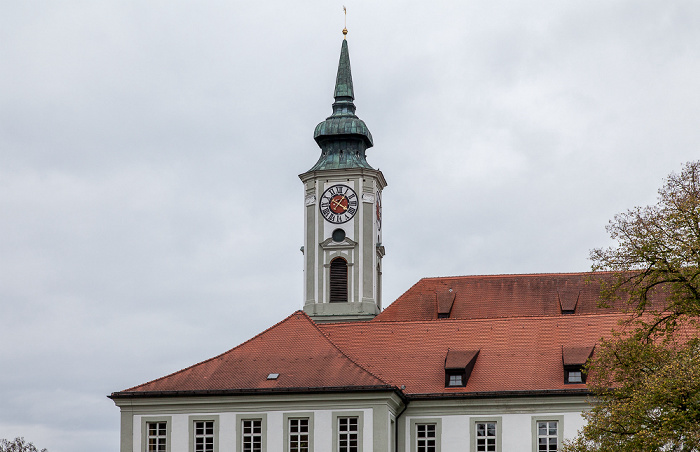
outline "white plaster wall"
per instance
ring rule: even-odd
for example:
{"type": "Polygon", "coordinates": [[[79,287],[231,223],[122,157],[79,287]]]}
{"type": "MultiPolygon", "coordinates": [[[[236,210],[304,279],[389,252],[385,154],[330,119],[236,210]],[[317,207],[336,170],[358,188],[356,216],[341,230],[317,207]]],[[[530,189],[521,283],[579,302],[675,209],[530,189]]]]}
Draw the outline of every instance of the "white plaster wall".
{"type": "Polygon", "coordinates": [[[496,414],[490,413],[467,415],[425,416],[416,415],[406,417],[406,434],[405,438],[406,452],[410,452],[411,439],[410,424],[411,419],[441,419],[441,452],[467,452],[471,450],[471,424],[473,418],[485,418],[502,417],[502,422],[500,426],[503,452],[533,452],[532,433],[532,417],[541,418],[564,416],[563,427],[564,439],[570,439],[575,436],[580,428],[585,424],[580,412],[553,412],[551,413],[534,413],[496,414]]]}
{"type": "MultiPolygon", "coordinates": [[[[469,452],[469,430],[468,417],[464,416],[446,416],[442,418],[442,451],[460,450],[462,452],[469,452]]],[[[406,442],[409,446],[408,451],[410,451],[410,443],[406,442]]]]}
{"type": "Polygon", "coordinates": [[[502,450],[518,452],[532,452],[532,412],[525,414],[508,414],[502,415],[501,438],[502,436],[502,450]]]}
{"type": "Polygon", "coordinates": [[[236,451],[236,438],[237,432],[236,413],[220,413],[219,440],[219,452],[232,451],[236,451]]]}
{"type": "MultiPolygon", "coordinates": [[[[267,436],[265,440],[268,452],[283,451],[284,441],[283,433],[284,429],[284,414],[292,414],[296,412],[307,413],[312,412],[314,416],[313,422],[314,426],[313,434],[314,448],[317,452],[330,451],[332,446],[334,428],[333,423],[333,411],[357,411],[363,413],[363,451],[373,451],[373,409],[366,409],[343,408],[336,410],[299,410],[267,411],[267,436]]],[[[206,413],[197,412],[195,413],[173,414],[165,415],[171,417],[170,452],[189,452],[189,416],[194,415],[201,416],[206,413]]],[[[211,412],[211,416],[219,416],[219,452],[231,452],[236,450],[237,444],[237,430],[236,414],[254,414],[250,412],[231,412],[221,413],[211,412]]],[[[133,451],[144,451],[146,446],[142,444],[141,415],[133,415],[133,451]]],[[[153,417],[152,414],[145,417],[153,417]]]]}

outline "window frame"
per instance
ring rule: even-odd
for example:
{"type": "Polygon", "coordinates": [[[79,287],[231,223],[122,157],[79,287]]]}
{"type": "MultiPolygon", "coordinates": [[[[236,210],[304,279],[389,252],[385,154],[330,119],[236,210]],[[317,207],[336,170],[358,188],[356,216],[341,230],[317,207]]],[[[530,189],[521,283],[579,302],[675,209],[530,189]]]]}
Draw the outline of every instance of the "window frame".
{"type": "Polygon", "coordinates": [[[503,429],[502,417],[498,416],[491,417],[470,417],[470,452],[477,452],[477,446],[476,425],[479,423],[484,423],[491,422],[496,424],[496,452],[502,452],[502,427],[503,429]]]}
{"type": "Polygon", "coordinates": [[[338,256],[332,257],[329,262],[328,295],[329,295],[328,302],[331,303],[346,303],[350,301],[350,264],[347,258],[339,255],[338,256]],[[338,277],[338,275],[334,274],[334,262],[342,262],[342,264],[337,264],[335,268],[339,266],[344,267],[345,273],[344,277],[338,277]],[[344,282],[344,299],[337,299],[333,297],[334,293],[338,294],[338,288],[343,285],[344,282]]]}
{"type": "Polygon", "coordinates": [[[242,422],[245,420],[261,420],[261,452],[267,452],[267,413],[245,413],[245,414],[236,414],[236,437],[237,450],[243,452],[243,429],[242,422]]]}
{"type": "Polygon", "coordinates": [[[189,452],[195,452],[195,435],[196,431],[195,426],[195,422],[208,421],[212,421],[214,424],[214,434],[213,448],[214,452],[218,452],[219,448],[219,415],[189,415],[188,420],[189,452]]]}
{"type": "Polygon", "coordinates": [[[461,388],[466,387],[466,369],[460,369],[445,369],[445,388],[461,388]],[[451,384],[451,377],[460,377],[462,383],[458,384],[451,384]]]}
{"type": "Polygon", "coordinates": [[[165,422],[166,424],[166,434],[165,438],[166,446],[166,452],[170,452],[171,446],[172,416],[141,416],[141,451],[148,452],[148,424],[154,423],[165,422]]]}
{"type": "Polygon", "coordinates": [[[283,418],[283,435],[284,452],[290,452],[290,440],[289,421],[295,419],[308,419],[309,437],[309,452],[313,452],[314,448],[314,412],[294,412],[292,413],[284,413],[283,418]]]}
{"type": "Polygon", "coordinates": [[[410,439],[411,443],[410,450],[412,452],[417,452],[417,439],[418,441],[417,429],[418,425],[426,425],[430,424],[435,425],[435,437],[436,445],[435,452],[441,452],[441,424],[442,418],[412,418],[410,421],[410,439]]]}
{"type": "Polygon", "coordinates": [[[332,452],[339,452],[339,426],[338,422],[339,418],[345,418],[356,417],[358,420],[358,429],[357,433],[358,437],[358,452],[363,452],[363,437],[364,415],[364,411],[349,411],[345,412],[332,412],[333,428],[333,441],[332,443],[333,447],[332,452]]]}
{"type": "Polygon", "coordinates": [[[548,422],[557,421],[557,450],[559,451],[563,445],[563,434],[564,416],[560,415],[546,416],[539,415],[537,416],[532,416],[531,418],[532,452],[538,452],[538,429],[537,422],[548,422]]]}

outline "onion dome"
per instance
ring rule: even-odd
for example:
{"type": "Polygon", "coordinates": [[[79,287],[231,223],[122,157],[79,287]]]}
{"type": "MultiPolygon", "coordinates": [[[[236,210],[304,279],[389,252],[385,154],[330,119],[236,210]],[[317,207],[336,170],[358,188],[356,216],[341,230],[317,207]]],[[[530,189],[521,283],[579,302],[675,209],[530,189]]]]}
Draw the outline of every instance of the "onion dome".
{"type": "Polygon", "coordinates": [[[335,101],[332,105],[333,111],[332,115],[315,127],[314,138],[322,151],[319,161],[309,170],[353,168],[372,168],[366,161],[365,153],[366,149],[374,146],[371,134],[365,123],[355,115],[354,94],[347,41],[343,39],[334,94],[335,101]]]}

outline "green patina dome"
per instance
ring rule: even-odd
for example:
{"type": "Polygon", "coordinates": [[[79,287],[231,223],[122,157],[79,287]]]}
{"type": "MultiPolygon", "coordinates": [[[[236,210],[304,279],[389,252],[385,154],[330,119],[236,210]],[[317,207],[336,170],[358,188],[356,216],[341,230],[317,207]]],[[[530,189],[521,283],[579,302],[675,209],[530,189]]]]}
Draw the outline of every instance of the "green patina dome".
{"type": "Polygon", "coordinates": [[[327,169],[352,168],[360,167],[365,168],[372,168],[366,161],[365,150],[373,146],[372,135],[364,122],[355,115],[354,94],[347,41],[343,39],[334,94],[333,114],[317,125],[314,131],[314,139],[322,150],[322,154],[318,161],[310,170],[327,169]]]}
{"type": "Polygon", "coordinates": [[[353,115],[347,116],[331,116],[316,126],[314,133],[314,138],[318,143],[319,137],[330,137],[334,135],[360,135],[367,141],[367,148],[374,146],[371,134],[364,121],[353,115]]]}

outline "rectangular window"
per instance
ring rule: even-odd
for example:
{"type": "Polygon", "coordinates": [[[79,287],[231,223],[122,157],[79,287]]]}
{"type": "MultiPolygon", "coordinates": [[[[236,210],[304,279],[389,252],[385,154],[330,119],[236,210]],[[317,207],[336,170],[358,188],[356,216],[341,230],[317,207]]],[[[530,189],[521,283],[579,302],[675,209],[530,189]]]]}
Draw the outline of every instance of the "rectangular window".
{"type": "Polygon", "coordinates": [[[497,452],[497,422],[476,422],[476,452],[497,452]]]}
{"type": "Polygon", "coordinates": [[[560,415],[547,415],[547,417],[537,416],[532,416],[532,452],[558,452],[563,442],[563,434],[564,416],[560,415]]]}
{"type": "Polygon", "coordinates": [[[214,440],[215,436],[214,431],[214,421],[194,421],[194,452],[214,452],[214,440]]]}
{"type": "Polygon", "coordinates": [[[358,441],[359,437],[358,432],[358,417],[338,417],[338,452],[358,452],[359,448],[358,441]]]}
{"type": "Polygon", "coordinates": [[[440,452],[441,432],[441,418],[410,418],[410,452],[440,452]]]}
{"type": "Polygon", "coordinates": [[[583,383],[582,371],[568,371],[567,375],[567,379],[566,383],[573,384],[578,384],[583,383]]]}
{"type": "Polygon", "coordinates": [[[241,424],[242,432],[242,448],[243,452],[262,452],[262,420],[258,419],[244,419],[241,424]]]}
{"type": "Polygon", "coordinates": [[[309,441],[310,430],[309,427],[309,418],[297,419],[291,418],[288,419],[289,445],[289,452],[310,452],[309,441]]]}
{"type": "Polygon", "coordinates": [[[557,421],[537,421],[537,432],[538,452],[553,452],[558,451],[558,425],[557,421]]]}
{"type": "Polygon", "coordinates": [[[416,448],[417,452],[436,452],[436,424],[416,424],[416,448]]]}
{"type": "Polygon", "coordinates": [[[452,373],[448,374],[448,384],[445,386],[457,387],[461,387],[465,386],[463,383],[463,377],[462,373],[452,373]]]}
{"type": "Polygon", "coordinates": [[[167,422],[146,422],[147,430],[147,452],[166,452],[167,442],[167,422]]]}

